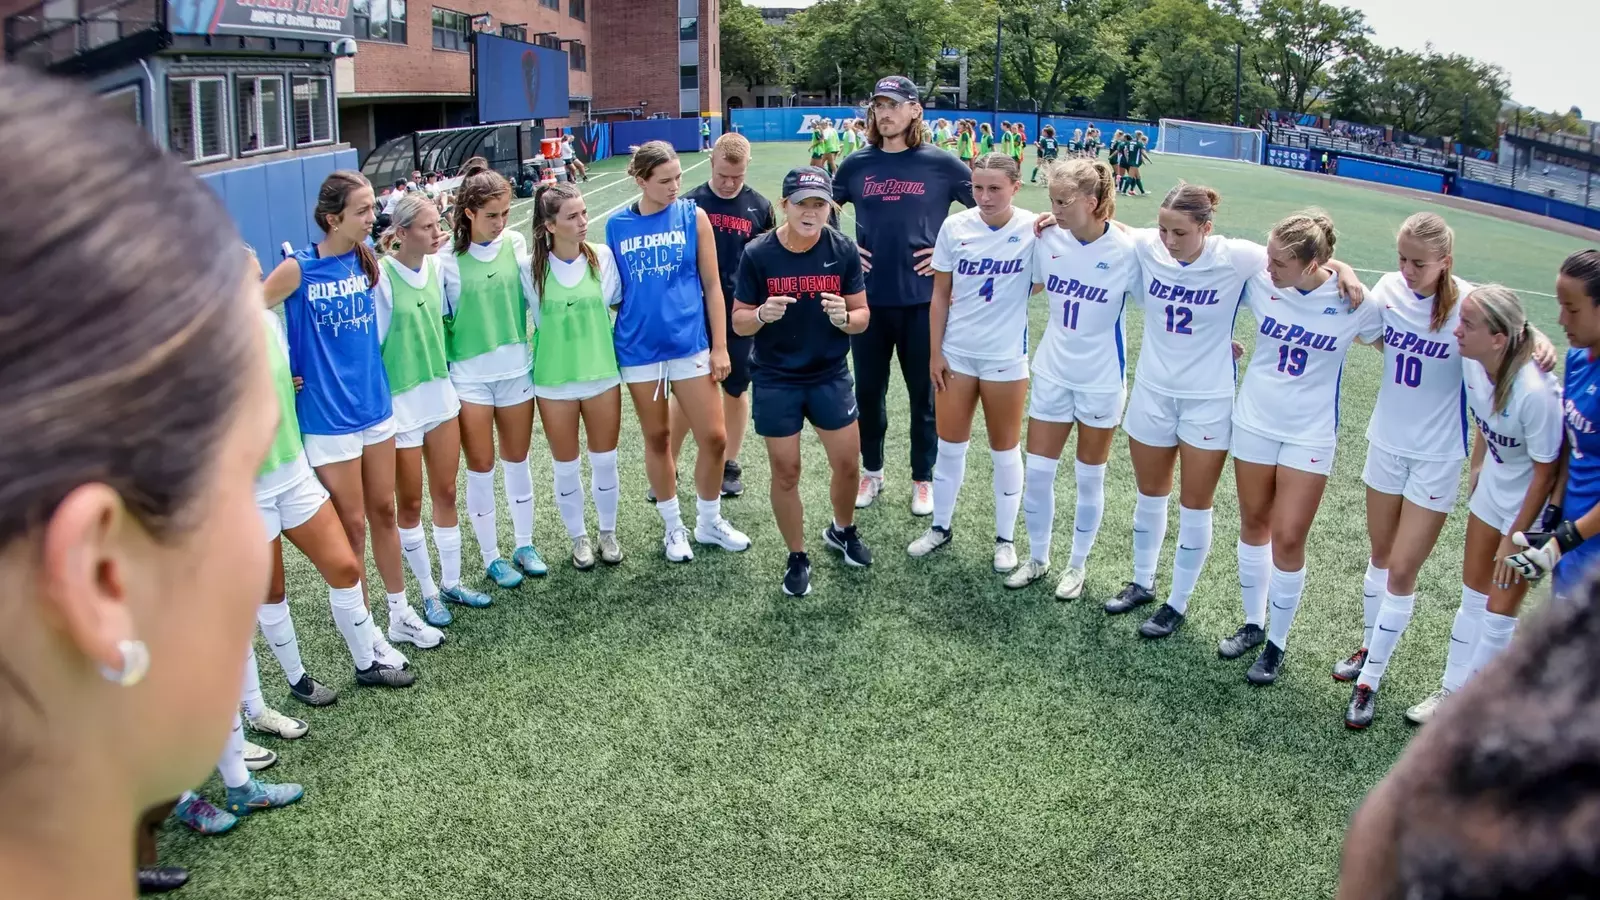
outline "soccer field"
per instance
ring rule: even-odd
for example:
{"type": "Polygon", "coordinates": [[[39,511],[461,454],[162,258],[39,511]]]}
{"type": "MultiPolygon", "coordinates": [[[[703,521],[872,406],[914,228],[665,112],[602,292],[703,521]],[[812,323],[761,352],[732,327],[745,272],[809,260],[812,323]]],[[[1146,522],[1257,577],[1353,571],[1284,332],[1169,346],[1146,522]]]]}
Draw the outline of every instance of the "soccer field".
{"type": "MultiPolygon", "coordinates": [[[[741,454],[747,492],[722,508],[755,544],[741,556],[701,547],[693,564],[670,567],[661,557],[659,518],[648,504],[639,430],[625,411],[619,536],[628,555],[621,567],[575,572],[553,500],[548,445],[535,435],[536,543],[552,570],[478,611],[459,608],[443,648],[410,653],[420,678],[410,691],[357,690],[320,578],[297,551],[286,550],[290,598],[309,671],[342,693],[337,705],[312,711],[292,701],[267,644],[257,641],[267,702],[313,726],[295,743],[252,737],[283,756],[263,777],[306,785],[299,805],[247,818],[232,834],[206,839],[170,823],[162,834],[162,862],[190,867],[195,879],[181,896],[198,898],[562,898],[953,897],[1194,898],[1331,896],[1346,819],[1406,745],[1403,709],[1437,687],[1460,586],[1466,491],[1419,583],[1416,616],[1384,681],[1376,725],[1358,734],[1341,724],[1350,689],[1331,680],[1328,667],[1359,644],[1365,552],[1363,434],[1383,369],[1378,352],[1357,348],[1345,369],[1340,453],[1308,547],[1307,589],[1279,683],[1263,690],[1243,681],[1250,659],[1219,661],[1215,643],[1242,622],[1236,571],[1237,508],[1230,465],[1217,492],[1214,549],[1181,631],[1163,642],[1134,635],[1143,613],[1108,618],[1099,607],[1129,577],[1134,484],[1123,437],[1112,452],[1103,522],[1083,600],[1060,604],[1050,594],[1070,543],[1074,486],[1069,465],[1058,479],[1056,571],[1029,590],[1007,591],[992,570],[990,463],[979,417],[950,549],[914,563],[904,549],[928,524],[910,515],[904,389],[893,379],[885,496],[856,520],[877,561],[869,570],[847,569],[817,538],[829,515],[822,447],[807,431],[802,482],[814,567],[812,596],[793,600],[779,591],[786,553],[768,506],[766,455],[752,431],[741,454]]],[[[1153,225],[1160,196],[1180,177],[1221,191],[1218,231],[1259,240],[1282,214],[1313,205],[1330,211],[1340,230],[1337,254],[1372,281],[1395,265],[1394,232],[1424,202],[1271,168],[1161,156],[1143,170],[1150,197],[1118,200],[1121,220],[1153,225]]],[[[1552,292],[1558,263],[1584,241],[1441,206],[1457,233],[1456,273],[1475,282],[1500,281],[1520,291],[1533,319],[1563,347],[1552,292]]],[[[634,200],[635,188],[616,158],[596,165],[588,188],[592,240],[603,239],[601,215],[634,200]]],[[[757,144],[749,182],[776,203],[783,173],[806,160],[804,144],[757,144]]],[[[706,155],[685,156],[685,190],[709,176],[706,155]]],[[[1017,204],[1036,212],[1049,206],[1042,188],[1025,185],[1017,204]]],[[[1176,528],[1174,509],[1156,593],[1167,586],[1176,528]]],[[[525,232],[529,201],[519,201],[511,221],[525,232]]],[[[1254,317],[1242,314],[1237,335],[1249,345],[1254,317]]],[[[1044,301],[1035,301],[1032,330],[1042,333],[1044,301]]],[[[1131,365],[1142,329],[1128,322],[1131,365]]],[[[501,542],[510,547],[510,522],[502,509],[501,542]]],[[[215,775],[203,793],[222,797],[215,775]]]]}

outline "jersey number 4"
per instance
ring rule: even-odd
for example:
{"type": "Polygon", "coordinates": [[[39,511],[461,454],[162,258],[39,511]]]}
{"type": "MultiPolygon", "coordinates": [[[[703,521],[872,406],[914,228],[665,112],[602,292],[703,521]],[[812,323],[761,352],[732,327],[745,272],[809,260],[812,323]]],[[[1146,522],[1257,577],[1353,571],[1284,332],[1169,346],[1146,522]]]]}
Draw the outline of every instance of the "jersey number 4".
{"type": "Polygon", "coordinates": [[[994,280],[992,277],[985,280],[979,289],[978,294],[983,297],[986,303],[992,302],[994,290],[994,280]]]}
{"type": "Polygon", "coordinates": [[[1192,334],[1191,324],[1193,313],[1190,307],[1169,305],[1165,307],[1166,319],[1166,330],[1171,333],[1182,334],[1192,334]]]}

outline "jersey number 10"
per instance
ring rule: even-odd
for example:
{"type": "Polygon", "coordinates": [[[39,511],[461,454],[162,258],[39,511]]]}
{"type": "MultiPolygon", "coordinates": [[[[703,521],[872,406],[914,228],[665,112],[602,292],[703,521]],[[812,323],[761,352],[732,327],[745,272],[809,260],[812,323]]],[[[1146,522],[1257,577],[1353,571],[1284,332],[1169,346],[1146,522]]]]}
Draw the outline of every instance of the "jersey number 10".
{"type": "Polygon", "coordinates": [[[1396,384],[1412,387],[1419,387],[1422,377],[1422,363],[1419,357],[1395,353],[1395,369],[1394,380],[1396,384]]]}

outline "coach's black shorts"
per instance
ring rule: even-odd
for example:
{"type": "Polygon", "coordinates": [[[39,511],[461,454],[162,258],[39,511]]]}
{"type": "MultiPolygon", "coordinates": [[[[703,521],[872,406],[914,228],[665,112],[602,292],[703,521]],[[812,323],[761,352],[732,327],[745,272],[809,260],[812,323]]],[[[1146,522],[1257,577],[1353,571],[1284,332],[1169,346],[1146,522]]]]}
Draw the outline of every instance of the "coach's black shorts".
{"type": "Polygon", "coordinates": [[[858,410],[852,382],[846,373],[831,380],[810,385],[758,384],[754,385],[752,406],[754,427],[758,436],[774,438],[788,437],[799,433],[807,420],[818,430],[830,431],[844,428],[858,419],[858,410]]]}
{"type": "Polygon", "coordinates": [[[722,382],[722,389],[728,396],[737,397],[742,396],[751,384],[750,367],[754,344],[754,336],[738,336],[730,333],[727,344],[731,367],[728,375],[722,382]]]}

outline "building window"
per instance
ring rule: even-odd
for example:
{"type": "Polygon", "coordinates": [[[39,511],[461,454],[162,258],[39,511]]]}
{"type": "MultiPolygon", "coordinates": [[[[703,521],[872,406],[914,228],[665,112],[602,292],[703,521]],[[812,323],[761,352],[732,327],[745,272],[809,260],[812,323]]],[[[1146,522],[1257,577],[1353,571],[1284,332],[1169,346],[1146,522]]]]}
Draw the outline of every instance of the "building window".
{"type": "Polygon", "coordinates": [[[569,68],[574,71],[587,71],[587,60],[586,47],[581,43],[575,42],[569,45],[569,68]]]}
{"type": "Polygon", "coordinates": [[[559,0],[539,0],[540,5],[546,8],[559,11],[560,7],[560,3],[559,0]]]}
{"type": "Polygon", "coordinates": [[[104,106],[118,116],[136,124],[142,124],[142,99],[140,86],[133,85],[103,94],[100,99],[104,106]]]}
{"type": "Polygon", "coordinates": [[[355,38],[359,40],[382,41],[400,44],[407,44],[407,21],[406,0],[353,0],[352,11],[355,38]]]}
{"type": "Polygon", "coordinates": [[[571,18],[581,21],[586,21],[586,0],[569,0],[569,14],[571,18]]]}
{"type": "Polygon", "coordinates": [[[332,142],[332,99],[329,79],[325,77],[294,77],[292,81],[295,146],[332,142]]]}
{"type": "Polygon", "coordinates": [[[235,111],[239,154],[285,149],[287,145],[284,126],[283,79],[279,76],[257,77],[239,77],[236,86],[235,111]]]}
{"type": "Polygon", "coordinates": [[[698,21],[697,17],[687,17],[685,18],[680,18],[680,33],[679,37],[680,41],[694,41],[698,40],[698,21]]]}
{"type": "Polygon", "coordinates": [[[680,66],[680,88],[686,90],[693,90],[698,88],[698,66],[680,66]]]}
{"type": "Polygon", "coordinates": [[[432,11],[433,47],[439,49],[462,51],[468,50],[470,43],[471,27],[470,18],[467,14],[452,10],[435,7],[432,11]]]}
{"type": "Polygon", "coordinates": [[[560,50],[561,40],[553,34],[543,34],[536,37],[534,43],[545,48],[555,50],[560,50]]]}
{"type": "Polygon", "coordinates": [[[195,78],[174,78],[169,80],[169,148],[187,162],[195,163],[228,158],[226,95],[226,80],[220,76],[195,78]]]}
{"type": "Polygon", "coordinates": [[[502,38],[523,42],[527,42],[527,33],[525,25],[517,25],[503,24],[500,29],[502,38]]]}

